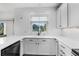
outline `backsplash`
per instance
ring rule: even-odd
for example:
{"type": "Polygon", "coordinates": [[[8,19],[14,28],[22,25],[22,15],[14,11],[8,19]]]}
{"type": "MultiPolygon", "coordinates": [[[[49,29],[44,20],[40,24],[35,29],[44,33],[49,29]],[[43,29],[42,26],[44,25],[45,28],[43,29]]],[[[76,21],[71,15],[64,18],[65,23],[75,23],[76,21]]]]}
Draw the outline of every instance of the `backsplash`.
{"type": "Polygon", "coordinates": [[[79,29],[77,28],[70,28],[72,29],[68,28],[70,29],[63,29],[62,32],[61,32],[63,36],[65,36],[73,38],[79,38],[79,29]]]}

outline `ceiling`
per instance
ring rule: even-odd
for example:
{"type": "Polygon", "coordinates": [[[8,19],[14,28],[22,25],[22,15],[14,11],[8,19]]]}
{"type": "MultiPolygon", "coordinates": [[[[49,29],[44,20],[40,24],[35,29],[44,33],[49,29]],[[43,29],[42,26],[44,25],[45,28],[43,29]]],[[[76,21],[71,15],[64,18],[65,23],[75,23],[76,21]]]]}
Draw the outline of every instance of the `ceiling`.
{"type": "Polygon", "coordinates": [[[9,11],[13,10],[17,8],[24,8],[31,7],[29,8],[34,7],[55,7],[59,5],[59,3],[0,3],[0,11],[9,11]]]}

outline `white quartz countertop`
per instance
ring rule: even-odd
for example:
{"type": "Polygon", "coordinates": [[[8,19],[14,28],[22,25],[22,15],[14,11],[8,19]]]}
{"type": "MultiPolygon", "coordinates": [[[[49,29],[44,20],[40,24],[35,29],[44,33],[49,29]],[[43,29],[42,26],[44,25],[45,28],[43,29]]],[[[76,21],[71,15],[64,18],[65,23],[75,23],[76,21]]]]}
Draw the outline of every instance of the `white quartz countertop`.
{"type": "Polygon", "coordinates": [[[79,49],[79,39],[77,38],[72,38],[59,36],[58,38],[57,36],[57,39],[72,49],[79,49]]]}
{"type": "Polygon", "coordinates": [[[16,42],[20,40],[22,38],[18,37],[13,37],[15,36],[11,37],[13,36],[9,37],[3,37],[3,39],[1,38],[0,38],[1,43],[0,44],[0,50],[16,42]],[[1,40],[2,39],[2,42],[1,40]]]}
{"type": "Polygon", "coordinates": [[[79,50],[79,39],[75,39],[62,36],[56,36],[52,35],[54,36],[14,36],[4,37],[0,38],[0,50],[18,41],[23,39],[24,38],[56,38],[57,40],[62,42],[68,46],[72,49],[77,49],[78,48],[79,50]]]}

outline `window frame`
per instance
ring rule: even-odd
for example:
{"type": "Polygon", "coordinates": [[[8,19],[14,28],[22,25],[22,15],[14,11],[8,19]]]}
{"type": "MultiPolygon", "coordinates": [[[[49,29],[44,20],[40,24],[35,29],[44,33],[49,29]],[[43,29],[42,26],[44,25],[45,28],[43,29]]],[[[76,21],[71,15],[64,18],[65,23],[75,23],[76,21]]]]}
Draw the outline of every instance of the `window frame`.
{"type": "MultiPolygon", "coordinates": [[[[33,15],[33,16],[32,15],[30,19],[32,19],[32,17],[43,17],[47,17],[47,20],[46,23],[47,21],[46,26],[46,31],[41,32],[43,33],[47,33],[48,31],[48,18],[50,18],[46,15],[33,15]]],[[[37,31],[33,31],[32,24],[32,20],[30,20],[31,24],[31,27],[32,31],[31,29],[32,33],[37,33],[37,31]]]]}

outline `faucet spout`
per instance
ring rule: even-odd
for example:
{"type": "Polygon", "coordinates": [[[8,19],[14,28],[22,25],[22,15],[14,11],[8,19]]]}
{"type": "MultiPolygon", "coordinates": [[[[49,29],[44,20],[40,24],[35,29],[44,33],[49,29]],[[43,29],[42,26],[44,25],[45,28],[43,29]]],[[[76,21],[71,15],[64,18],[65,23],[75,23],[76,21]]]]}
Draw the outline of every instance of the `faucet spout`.
{"type": "Polygon", "coordinates": [[[41,34],[41,30],[40,32],[39,30],[37,35],[39,36],[41,34]]]}
{"type": "Polygon", "coordinates": [[[38,33],[38,37],[40,35],[39,31],[38,33]]]}

